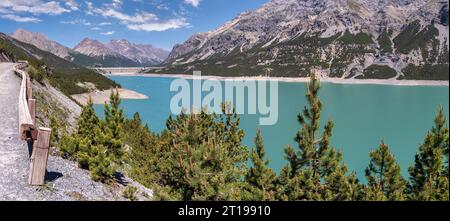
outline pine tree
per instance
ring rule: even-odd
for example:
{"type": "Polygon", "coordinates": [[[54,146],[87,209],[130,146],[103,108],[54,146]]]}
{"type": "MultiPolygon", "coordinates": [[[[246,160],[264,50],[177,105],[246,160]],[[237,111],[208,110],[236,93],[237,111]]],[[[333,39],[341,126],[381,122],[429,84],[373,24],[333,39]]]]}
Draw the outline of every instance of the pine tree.
{"type": "Polygon", "coordinates": [[[57,146],[61,139],[61,131],[62,124],[58,119],[52,116],[50,116],[50,127],[52,131],[50,140],[50,144],[52,147],[57,146]]]}
{"type": "MultiPolygon", "coordinates": [[[[77,159],[78,152],[80,151],[80,144],[83,143],[88,146],[95,145],[95,132],[99,127],[100,121],[95,112],[93,108],[93,104],[91,98],[89,98],[87,104],[83,107],[80,115],[77,120],[77,133],[70,135],[66,134],[61,138],[60,147],[63,157],[69,159],[77,159]]],[[[82,163],[81,166],[83,168],[88,168],[87,164],[82,163]]]]}
{"type": "Polygon", "coordinates": [[[60,146],[64,157],[78,161],[79,167],[90,171],[93,180],[105,182],[113,178],[113,175],[117,167],[113,164],[115,157],[106,147],[110,147],[112,142],[118,142],[111,138],[112,134],[110,129],[105,127],[107,125],[98,118],[93,108],[92,100],[89,98],[87,105],[83,107],[81,114],[77,121],[77,132],[72,135],[66,135],[61,139],[60,146]]]}
{"type": "Polygon", "coordinates": [[[102,144],[107,150],[114,158],[114,162],[120,165],[123,159],[124,153],[123,147],[124,145],[121,139],[123,132],[123,126],[125,119],[123,114],[123,110],[120,106],[121,101],[117,90],[112,90],[110,96],[110,104],[105,104],[105,111],[104,109],[105,118],[103,128],[103,132],[107,137],[102,144]]]}
{"type": "Polygon", "coordinates": [[[255,148],[251,150],[250,156],[253,166],[248,171],[246,177],[246,181],[250,186],[250,191],[253,196],[252,200],[262,201],[273,200],[275,199],[275,193],[274,184],[276,179],[276,175],[273,171],[269,166],[269,161],[266,157],[262,135],[261,130],[258,130],[255,139],[255,148]]]}
{"type": "Polygon", "coordinates": [[[325,125],[323,133],[319,135],[322,104],[318,95],[320,87],[320,83],[313,72],[310,82],[307,85],[307,91],[306,96],[309,107],[305,107],[302,112],[298,115],[298,121],[302,127],[297,133],[295,139],[298,145],[298,151],[296,151],[289,145],[285,150],[286,158],[289,164],[283,169],[279,181],[279,187],[283,193],[277,195],[279,199],[298,200],[351,200],[354,195],[355,186],[358,182],[352,177],[346,176],[347,168],[342,161],[342,155],[329,145],[334,125],[332,121],[328,121],[325,125]]]}
{"type": "Polygon", "coordinates": [[[90,140],[94,140],[94,135],[93,131],[97,128],[99,127],[100,120],[97,116],[93,107],[93,103],[91,98],[89,97],[87,104],[82,108],[82,111],[77,121],[77,135],[81,137],[87,138],[90,140]]]}
{"type": "Polygon", "coordinates": [[[248,151],[246,147],[241,144],[244,135],[243,130],[239,128],[239,118],[235,111],[231,112],[226,111],[224,105],[221,112],[230,114],[209,114],[203,109],[199,113],[187,115],[183,113],[174,118],[170,117],[167,123],[167,130],[161,135],[161,151],[164,155],[165,162],[158,166],[157,173],[160,178],[157,182],[164,188],[158,188],[156,195],[166,199],[191,200],[212,200],[216,201],[229,200],[238,200],[242,199],[242,190],[244,185],[242,179],[246,171],[245,167],[248,157],[247,155],[248,151]]]}
{"type": "Polygon", "coordinates": [[[127,156],[128,163],[130,166],[129,174],[131,178],[138,181],[142,184],[151,187],[157,178],[157,171],[154,170],[166,162],[161,162],[163,151],[160,151],[160,143],[159,143],[156,135],[151,132],[147,125],[143,126],[139,113],[136,112],[131,120],[126,120],[124,128],[123,142],[130,146],[130,150],[127,156]]]}
{"type": "Polygon", "coordinates": [[[377,150],[370,152],[370,158],[371,158],[369,166],[366,168],[365,173],[368,183],[368,192],[366,200],[371,200],[378,201],[383,200],[396,201],[405,200],[405,196],[406,182],[402,177],[400,171],[400,165],[396,161],[394,155],[390,151],[388,146],[383,141],[379,146],[377,150]]]}
{"type": "Polygon", "coordinates": [[[427,134],[424,143],[419,147],[419,151],[415,157],[415,164],[408,169],[411,177],[411,182],[409,188],[412,200],[430,201],[439,200],[449,200],[449,189],[448,168],[448,164],[446,166],[445,159],[448,163],[448,154],[449,138],[449,131],[443,109],[441,106],[434,121],[435,125],[427,134]]]}
{"type": "Polygon", "coordinates": [[[322,178],[320,178],[324,180],[322,186],[322,195],[320,200],[335,201],[351,201],[361,199],[362,190],[362,186],[357,178],[354,172],[348,175],[348,168],[343,161],[343,156],[341,152],[337,151],[331,147],[323,159],[323,162],[320,167],[324,174],[322,178]]]}

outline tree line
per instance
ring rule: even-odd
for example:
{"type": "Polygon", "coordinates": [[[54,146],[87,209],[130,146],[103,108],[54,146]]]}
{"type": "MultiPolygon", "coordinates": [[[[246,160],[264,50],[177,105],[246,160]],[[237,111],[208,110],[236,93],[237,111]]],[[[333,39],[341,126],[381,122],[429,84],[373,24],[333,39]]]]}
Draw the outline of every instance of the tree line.
{"type": "Polygon", "coordinates": [[[320,124],[322,103],[318,95],[320,88],[320,82],[313,74],[307,86],[306,96],[308,105],[301,110],[297,118],[300,128],[295,135],[296,146],[287,146],[284,151],[287,162],[278,175],[269,167],[269,159],[265,151],[262,132],[258,129],[254,142],[254,147],[250,149],[241,143],[245,133],[239,126],[240,119],[234,110],[227,104],[222,105],[222,114],[207,114],[206,110],[201,110],[195,114],[181,114],[174,117],[170,116],[166,123],[166,129],[157,134],[151,131],[148,126],[143,124],[137,112],[131,120],[125,117],[121,108],[118,92],[111,93],[110,104],[105,104],[105,116],[102,120],[96,115],[91,101],[84,107],[79,118],[76,133],[59,135],[57,141],[63,157],[77,161],[80,167],[89,170],[94,180],[109,182],[114,179],[117,171],[125,173],[133,179],[154,190],[154,200],[200,200],[217,201],[232,200],[255,201],[382,201],[427,200],[449,201],[449,175],[448,171],[449,131],[443,108],[439,108],[433,127],[426,135],[415,156],[413,165],[408,168],[409,178],[402,177],[400,167],[388,145],[382,141],[378,147],[369,153],[370,159],[365,170],[365,184],[357,179],[355,172],[349,170],[343,159],[342,153],[330,145],[334,124],[331,120],[326,122],[322,129],[320,124]]]}

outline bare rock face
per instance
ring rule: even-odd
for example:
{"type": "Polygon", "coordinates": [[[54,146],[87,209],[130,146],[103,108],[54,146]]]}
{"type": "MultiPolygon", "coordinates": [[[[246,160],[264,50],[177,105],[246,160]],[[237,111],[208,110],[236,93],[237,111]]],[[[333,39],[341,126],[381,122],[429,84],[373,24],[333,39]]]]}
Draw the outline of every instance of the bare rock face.
{"type": "Polygon", "coordinates": [[[303,76],[312,68],[320,69],[332,77],[358,77],[369,65],[380,64],[395,70],[402,76],[405,68],[413,61],[415,66],[428,64],[437,65],[448,65],[448,2],[442,1],[414,0],[386,0],[382,1],[362,0],[271,0],[260,8],[253,11],[245,12],[217,29],[204,33],[195,34],[185,42],[174,47],[166,62],[170,71],[184,72],[202,68],[222,72],[208,74],[220,74],[259,75],[266,68],[274,69],[279,75],[296,76],[303,76]],[[239,73],[223,73],[230,66],[235,67],[239,73]],[[431,60],[429,55],[433,54],[442,62],[431,60]],[[361,70],[351,74],[352,69],[361,70]],[[366,57],[375,58],[366,61],[366,57]],[[214,63],[217,68],[211,67],[214,63]]]}
{"type": "Polygon", "coordinates": [[[120,56],[119,54],[115,52],[105,45],[99,41],[88,38],[84,38],[79,44],[74,47],[74,50],[82,54],[90,56],[120,56]]]}
{"type": "MultiPolygon", "coordinates": [[[[130,42],[124,39],[118,40],[112,40],[108,43],[104,44],[96,40],[86,38],[73,49],[76,51],[87,56],[109,58],[113,57],[120,58],[124,60],[128,60],[130,62],[121,62],[124,63],[133,63],[137,66],[142,66],[159,64],[167,58],[168,54],[165,50],[154,47],[150,45],[136,44],[130,42]]],[[[126,66],[131,66],[127,64],[126,66]]]]}
{"type": "Polygon", "coordinates": [[[70,53],[70,49],[54,41],[49,40],[46,36],[40,33],[35,33],[21,29],[19,29],[11,35],[14,38],[18,40],[35,46],[40,49],[44,51],[47,51],[58,56],[62,58],[69,58],[70,56],[69,51],[70,53]]]}
{"type": "Polygon", "coordinates": [[[166,59],[169,52],[162,49],[156,48],[151,45],[137,44],[132,43],[124,39],[119,40],[111,40],[106,46],[112,50],[132,60],[141,64],[148,65],[152,65],[160,63],[166,59]]]}

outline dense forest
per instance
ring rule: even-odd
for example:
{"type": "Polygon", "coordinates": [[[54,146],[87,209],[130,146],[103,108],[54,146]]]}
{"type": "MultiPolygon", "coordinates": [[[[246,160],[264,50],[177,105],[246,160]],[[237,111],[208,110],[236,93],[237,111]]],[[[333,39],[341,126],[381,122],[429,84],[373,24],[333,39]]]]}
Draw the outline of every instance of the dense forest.
{"type": "MultiPolygon", "coordinates": [[[[425,136],[423,144],[419,146],[414,161],[408,169],[409,177],[403,177],[400,172],[400,167],[386,142],[381,141],[378,147],[369,153],[370,159],[365,170],[366,183],[357,179],[355,172],[350,171],[344,161],[341,153],[330,145],[333,133],[334,124],[331,120],[321,127],[320,122],[323,105],[318,95],[320,88],[320,81],[313,75],[307,86],[306,96],[307,104],[298,115],[299,130],[292,133],[297,145],[285,147],[285,156],[287,163],[278,175],[269,166],[269,160],[266,156],[262,132],[258,131],[254,140],[254,147],[248,148],[242,142],[244,131],[239,128],[240,119],[234,110],[227,104],[222,104],[223,114],[207,114],[205,109],[196,114],[181,114],[175,117],[168,117],[166,129],[158,134],[152,132],[147,125],[143,125],[137,112],[132,119],[127,119],[124,115],[117,92],[111,93],[111,104],[105,104],[105,119],[97,118],[91,101],[85,106],[79,119],[77,131],[73,134],[55,134],[52,138],[52,142],[59,147],[62,157],[77,161],[80,167],[89,170],[93,179],[107,183],[116,179],[117,171],[124,173],[146,186],[153,189],[155,193],[154,200],[180,200],[187,201],[196,200],[219,201],[233,200],[254,201],[396,201],[410,200],[431,201],[449,201],[449,171],[448,167],[449,147],[449,131],[443,108],[439,108],[432,128],[425,136]]],[[[126,194],[132,199],[133,190],[129,189],[126,194]]]]}

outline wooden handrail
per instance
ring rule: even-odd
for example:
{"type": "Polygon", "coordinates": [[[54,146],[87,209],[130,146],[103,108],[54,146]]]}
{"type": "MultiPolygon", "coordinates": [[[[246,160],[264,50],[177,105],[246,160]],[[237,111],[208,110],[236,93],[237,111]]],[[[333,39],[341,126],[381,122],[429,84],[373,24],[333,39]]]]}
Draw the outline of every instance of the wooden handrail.
{"type": "Polygon", "coordinates": [[[33,97],[32,90],[32,83],[30,78],[26,72],[20,69],[25,69],[29,63],[25,61],[21,61],[15,67],[15,72],[22,78],[19,96],[19,131],[20,139],[25,140],[30,140],[33,144],[32,154],[30,160],[30,166],[28,183],[31,185],[43,185],[45,182],[45,174],[48,157],[51,133],[51,129],[42,127],[36,129],[36,101],[33,97]]]}
{"type": "Polygon", "coordinates": [[[28,99],[31,99],[30,94],[28,94],[28,88],[31,87],[30,83],[28,75],[26,72],[16,68],[15,71],[20,75],[22,79],[21,84],[19,95],[19,111],[18,109],[19,115],[19,133],[20,139],[24,140],[33,137],[33,133],[36,129],[34,124],[34,120],[31,113],[30,114],[30,109],[28,101],[28,99]]]}

